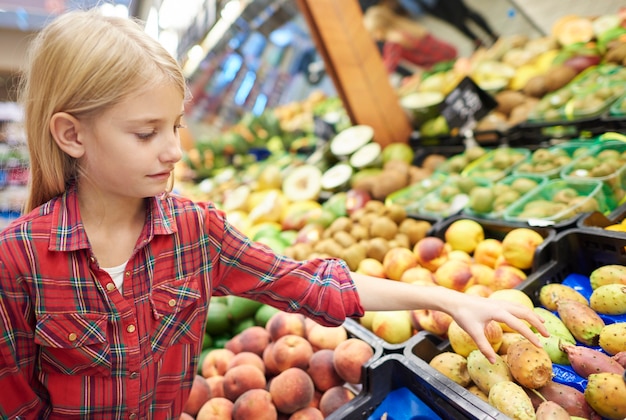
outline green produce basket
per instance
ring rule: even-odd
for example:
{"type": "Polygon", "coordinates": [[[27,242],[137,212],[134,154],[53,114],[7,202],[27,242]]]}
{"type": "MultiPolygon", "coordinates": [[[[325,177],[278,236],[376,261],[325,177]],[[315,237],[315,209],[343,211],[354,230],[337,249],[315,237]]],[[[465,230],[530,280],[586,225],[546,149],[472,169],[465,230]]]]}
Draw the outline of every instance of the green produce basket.
{"type": "Polygon", "coordinates": [[[471,163],[461,172],[463,176],[482,178],[495,182],[505,177],[511,173],[517,165],[530,155],[530,151],[526,148],[499,147],[490,151],[482,157],[471,163]]]}
{"type": "Polygon", "coordinates": [[[427,194],[419,203],[418,215],[436,218],[444,218],[460,213],[467,204],[469,200],[469,195],[472,189],[477,186],[486,187],[491,187],[493,183],[489,180],[484,178],[477,178],[468,176],[456,175],[449,175],[446,180],[441,186],[427,194]]]}

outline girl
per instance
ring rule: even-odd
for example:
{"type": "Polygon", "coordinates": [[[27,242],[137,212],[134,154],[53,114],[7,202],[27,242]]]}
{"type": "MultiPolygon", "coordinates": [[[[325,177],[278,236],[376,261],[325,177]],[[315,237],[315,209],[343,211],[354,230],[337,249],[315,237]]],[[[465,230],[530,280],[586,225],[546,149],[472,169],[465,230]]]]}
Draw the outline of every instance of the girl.
{"type": "Polygon", "coordinates": [[[286,311],[300,312],[325,325],[338,326],[348,317],[360,317],[364,310],[439,309],[450,313],[474,338],[482,351],[493,360],[495,355],[484,334],[484,325],[492,319],[508,323],[538,345],[539,341],[522,318],[546,335],[541,319],[520,305],[473,297],[438,287],[425,288],[351,273],[341,260],[292,261],[241,235],[211,203],[198,203],[168,194],[174,165],[181,157],[179,135],[186,96],[185,80],[177,62],[134,21],[101,16],[94,12],[75,11],[59,17],[42,31],[32,45],[21,91],[31,159],[30,195],[24,216],[0,233],[0,417],[14,419],[171,419],[179,417],[195,376],[210,296],[232,294],[259,300],[286,311]]]}

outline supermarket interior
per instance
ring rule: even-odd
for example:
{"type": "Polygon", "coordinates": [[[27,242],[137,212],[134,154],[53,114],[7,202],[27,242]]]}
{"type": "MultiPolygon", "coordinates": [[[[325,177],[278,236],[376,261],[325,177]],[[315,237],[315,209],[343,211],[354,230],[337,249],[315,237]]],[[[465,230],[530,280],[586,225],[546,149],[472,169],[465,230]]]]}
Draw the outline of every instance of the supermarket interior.
{"type": "MultiPolygon", "coordinates": [[[[0,395],[0,419],[102,418],[208,420],[224,419],[315,420],[319,419],[626,420],[626,3],[616,0],[83,0],[0,0],[0,233],[0,346],[0,388],[27,390],[0,395]],[[82,154],[72,155],[52,117],[46,135],[59,152],[76,172],[37,207],[28,196],[57,175],[38,158],[39,171],[33,170],[38,125],[25,118],[26,103],[20,95],[26,68],[33,40],[57,18],[82,10],[98,10],[102,16],[132,20],[179,65],[187,93],[182,114],[175,126],[181,154],[167,174],[149,175],[172,183],[163,200],[188,200],[209,205],[163,208],[162,220],[146,210],[129,252],[116,274],[95,264],[59,263],[59,251],[83,252],[72,230],[84,232],[79,216],[56,213],[56,223],[47,216],[59,197],[83,211],[83,196],[75,192],[82,170],[98,166],[82,154]],[[499,313],[483,323],[482,343],[459,314],[473,315],[423,298],[424,308],[390,309],[392,304],[357,304],[362,277],[421,291],[441,289],[472,302],[495,302],[544,320],[541,328],[518,318],[510,326],[499,313]],[[196,212],[207,211],[191,228],[167,225],[176,212],[196,212]],[[207,266],[192,270],[197,245],[211,256],[207,266]],[[38,258],[69,268],[42,274],[38,258]],[[160,237],[169,235],[180,248],[159,252],[160,237]],[[125,366],[124,353],[139,355],[142,367],[125,366]],[[212,229],[198,240],[183,236],[195,229],[212,229]],[[316,261],[322,261],[324,273],[308,273],[316,261]],[[67,391],[48,389],[68,379],[67,391]],[[222,242],[209,236],[224,226],[222,242]],[[360,314],[348,314],[354,298],[360,314]],[[149,279],[149,287],[138,287],[138,278],[149,279]],[[59,300],[79,302],[67,310],[59,300]],[[137,330],[139,341],[122,337],[137,330]],[[217,276],[242,276],[231,283],[217,276]],[[135,323],[121,327],[129,315],[135,323]],[[71,286],[71,297],[59,298],[71,286]]],[[[50,111],[76,122],[80,115],[59,107],[50,111]]],[[[144,190],[131,185],[118,196],[125,197],[144,190]]],[[[133,93],[99,111],[106,115],[133,93]]],[[[104,236],[120,243],[131,234],[104,236]]],[[[93,236],[93,256],[103,247],[93,236]]]]}

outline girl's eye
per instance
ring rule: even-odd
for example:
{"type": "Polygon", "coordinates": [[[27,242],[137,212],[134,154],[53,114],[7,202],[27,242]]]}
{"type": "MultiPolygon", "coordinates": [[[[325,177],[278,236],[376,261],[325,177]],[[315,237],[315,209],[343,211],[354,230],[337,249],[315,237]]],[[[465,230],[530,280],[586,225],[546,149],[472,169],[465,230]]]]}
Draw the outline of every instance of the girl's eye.
{"type": "Polygon", "coordinates": [[[183,129],[187,127],[183,124],[179,124],[181,123],[174,125],[174,130],[176,133],[179,129],[183,129]]]}
{"type": "Polygon", "coordinates": [[[154,131],[147,133],[135,133],[136,137],[142,140],[147,140],[154,136],[157,133],[154,131]]]}

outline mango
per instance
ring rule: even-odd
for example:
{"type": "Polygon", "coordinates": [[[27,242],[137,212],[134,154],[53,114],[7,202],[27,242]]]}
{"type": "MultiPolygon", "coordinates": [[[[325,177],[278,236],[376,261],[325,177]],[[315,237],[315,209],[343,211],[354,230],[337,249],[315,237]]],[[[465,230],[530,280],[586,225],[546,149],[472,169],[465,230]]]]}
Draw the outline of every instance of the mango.
{"type": "Polygon", "coordinates": [[[598,344],[599,336],[600,332],[605,325],[604,321],[599,316],[595,311],[588,306],[578,301],[567,299],[559,299],[557,302],[557,309],[559,316],[567,328],[578,341],[589,346],[594,346],[598,344]]]}
{"type": "Polygon", "coordinates": [[[587,386],[584,393],[586,402],[599,414],[607,419],[616,420],[623,420],[626,416],[626,383],[621,375],[613,373],[599,373],[589,375],[587,386]]]}
{"type": "Polygon", "coordinates": [[[489,361],[479,350],[474,350],[467,356],[467,367],[470,377],[476,386],[488,395],[490,390],[494,384],[503,381],[513,381],[508,365],[500,355],[496,355],[496,361],[493,365],[489,361]]]}
{"type": "Polygon", "coordinates": [[[515,420],[536,420],[534,407],[529,397],[521,386],[512,381],[502,381],[493,385],[488,395],[489,403],[503,413],[515,420]]]}
{"type": "Polygon", "coordinates": [[[610,284],[621,284],[626,285],[626,266],[617,264],[612,264],[608,265],[605,265],[593,270],[590,276],[590,283],[593,290],[594,290],[603,285],[610,284]]]}
{"type": "Polygon", "coordinates": [[[600,331],[599,340],[599,346],[610,355],[615,355],[621,352],[626,352],[626,322],[619,322],[607,325],[600,331]]]}
{"type": "Polygon", "coordinates": [[[597,287],[590,296],[589,303],[591,308],[600,313],[614,315],[626,314],[626,285],[618,284],[608,284],[597,287]]]}

